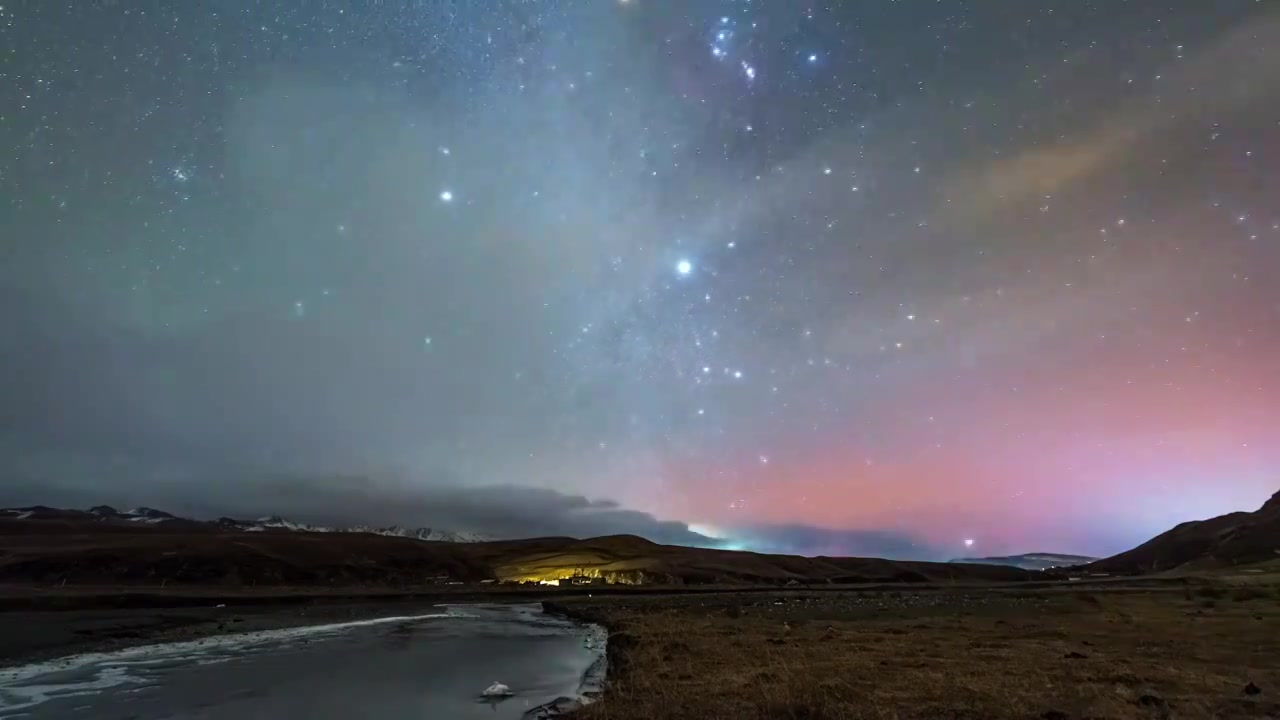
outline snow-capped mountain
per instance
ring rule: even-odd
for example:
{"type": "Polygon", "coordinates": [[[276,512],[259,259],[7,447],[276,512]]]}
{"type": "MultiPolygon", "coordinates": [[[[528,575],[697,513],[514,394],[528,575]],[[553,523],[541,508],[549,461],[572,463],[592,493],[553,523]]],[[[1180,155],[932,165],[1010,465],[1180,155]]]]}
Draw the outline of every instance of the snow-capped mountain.
{"type": "Polygon", "coordinates": [[[0,509],[0,518],[15,520],[87,520],[117,523],[132,523],[171,527],[170,523],[186,525],[194,528],[211,526],[221,530],[252,532],[283,531],[319,533],[366,533],[435,542],[473,543],[492,539],[475,533],[423,528],[414,529],[395,526],[383,528],[367,526],[331,527],[291,521],[277,515],[246,521],[223,517],[213,522],[189,520],[155,508],[141,507],[122,512],[110,506],[100,505],[86,511],[51,508],[40,506],[0,509]]]}
{"type": "Polygon", "coordinates": [[[291,521],[276,515],[261,518],[241,525],[241,529],[248,531],[261,531],[269,529],[280,529],[301,532],[331,533],[342,532],[368,533],[386,536],[405,537],[424,541],[443,542],[482,542],[490,539],[475,533],[450,531],[431,528],[419,528],[415,529],[393,526],[382,528],[360,525],[348,527],[335,527],[314,525],[291,521]]]}
{"type": "Polygon", "coordinates": [[[949,561],[955,563],[997,565],[1001,565],[1036,571],[1082,565],[1095,561],[1096,558],[1084,556],[1055,553],[1030,553],[1014,556],[970,558],[962,558],[949,561]]]}

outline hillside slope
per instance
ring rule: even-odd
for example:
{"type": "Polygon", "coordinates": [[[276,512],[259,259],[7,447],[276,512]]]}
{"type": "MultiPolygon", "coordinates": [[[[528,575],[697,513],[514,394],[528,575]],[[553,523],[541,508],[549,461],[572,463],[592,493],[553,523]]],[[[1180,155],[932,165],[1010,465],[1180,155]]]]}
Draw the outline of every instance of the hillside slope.
{"type": "Polygon", "coordinates": [[[1091,572],[1134,573],[1167,571],[1194,563],[1197,567],[1230,566],[1280,558],[1280,492],[1276,492],[1259,510],[1252,512],[1237,512],[1205,520],[1186,522],[1127,552],[1089,564],[1086,568],[1091,572]]]}

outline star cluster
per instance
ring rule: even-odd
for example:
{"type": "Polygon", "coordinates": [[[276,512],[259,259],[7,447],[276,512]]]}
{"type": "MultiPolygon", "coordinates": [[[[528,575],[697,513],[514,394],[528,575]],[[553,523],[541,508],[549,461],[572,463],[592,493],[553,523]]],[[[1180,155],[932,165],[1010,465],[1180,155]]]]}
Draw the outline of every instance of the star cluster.
{"type": "MultiPolygon", "coordinates": [[[[645,0],[375,3],[291,0],[267,5],[22,4],[0,7],[6,61],[0,69],[0,179],[9,302],[28,373],[58,374],[60,408],[6,419],[6,444],[17,451],[129,456],[173,468],[221,463],[294,472],[399,473],[457,485],[521,484],[589,495],[751,542],[767,528],[807,524],[832,531],[830,545],[775,548],[814,552],[875,552],[840,531],[889,533],[894,552],[925,557],[978,552],[1111,552],[1186,518],[1254,505],[1273,491],[1280,454],[1280,286],[1268,279],[1280,268],[1280,89],[1280,15],[1254,1],[1143,3],[839,3],[645,0]]],[[[24,394],[45,409],[55,395],[24,394]]]]}

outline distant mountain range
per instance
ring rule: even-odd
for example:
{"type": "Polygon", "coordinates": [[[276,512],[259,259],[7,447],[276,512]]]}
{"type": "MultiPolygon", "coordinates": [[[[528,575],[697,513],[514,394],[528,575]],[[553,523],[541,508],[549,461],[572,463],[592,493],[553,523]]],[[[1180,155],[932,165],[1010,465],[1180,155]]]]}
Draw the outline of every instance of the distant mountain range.
{"type": "Polygon", "coordinates": [[[1010,566],[1028,570],[1046,570],[1083,565],[1095,562],[1097,558],[1075,555],[1051,553],[1029,553],[1019,555],[1009,556],[955,559],[950,562],[955,563],[1010,566]]]}
{"type": "Polygon", "coordinates": [[[487,542],[479,535],[431,529],[314,526],[273,516],[247,521],[226,518],[198,522],[145,506],[122,512],[107,506],[74,511],[38,506],[0,510],[0,582],[111,584],[147,583],[257,587],[366,586],[404,587],[433,582],[502,581],[547,582],[591,578],[622,582],[766,584],[846,584],[880,582],[1006,581],[1157,572],[1196,572],[1280,561],[1280,492],[1258,509],[1182,524],[1129,551],[1104,560],[1054,553],[965,559],[944,563],[902,562],[871,558],[811,558],[659,545],[630,535],[578,540],[564,537],[487,542]]]}
{"type": "Polygon", "coordinates": [[[283,531],[313,533],[362,533],[392,537],[400,537],[432,542],[470,543],[487,541],[493,539],[474,533],[443,530],[434,528],[374,527],[360,525],[348,527],[331,527],[291,521],[277,515],[268,516],[253,520],[239,520],[225,517],[209,522],[183,518],[168,512],[147,507],[140,507],[122,512],[110,506],[99,505],[86,510],[52,508],[43,506],[0,509],[0,517],[21,520],[76,521],[92,520],[117,525],[122,523],[170,526],[176,528],[196,530],[201,528],[250,532],[283,531]]]}

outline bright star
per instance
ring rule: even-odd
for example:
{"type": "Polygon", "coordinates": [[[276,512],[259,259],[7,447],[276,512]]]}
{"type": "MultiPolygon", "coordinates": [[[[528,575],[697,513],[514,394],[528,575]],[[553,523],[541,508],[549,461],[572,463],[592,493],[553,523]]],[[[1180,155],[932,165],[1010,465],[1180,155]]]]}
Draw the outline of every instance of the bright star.
{"type": "Polygon", "coordinates": [[[687,275],[691,273],[693,268],[692,263],[687,260],[681,260],[677,263],[676,270],[681,275],[687,275]]]}
{"type": "Polygon", "coordinates": [[[964,539],[964,544],[966,548],[970,548],[974,546],[975,540],[971,538],[964,539]]]}
{"type": "Polygon", "coordinates": [[[454,198],[453,192],[449,190],[445,190],[440,193],[440,200],[447,203],[452,202],[454,198]]]}

